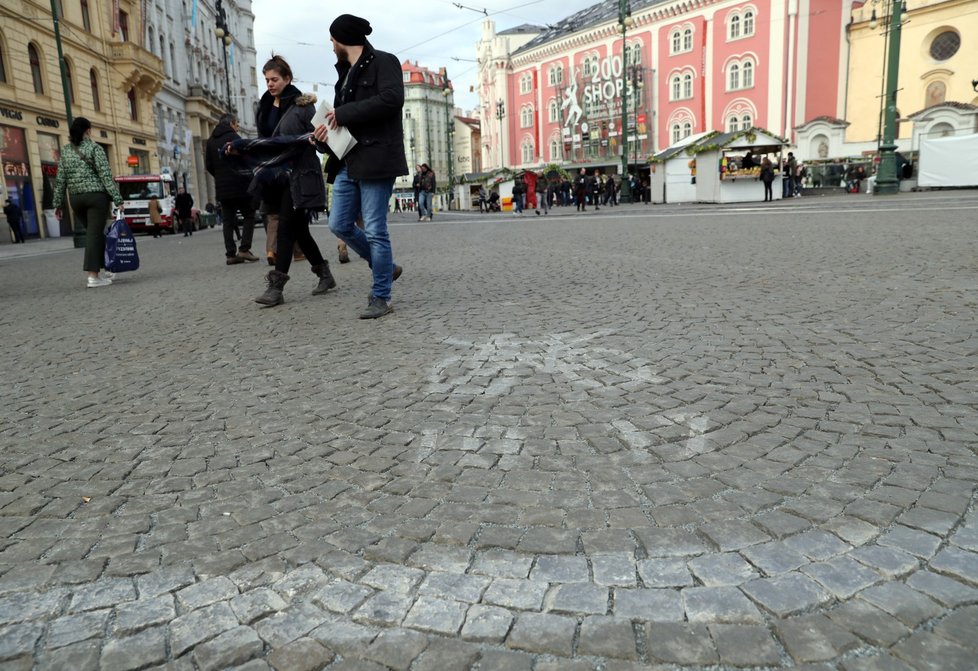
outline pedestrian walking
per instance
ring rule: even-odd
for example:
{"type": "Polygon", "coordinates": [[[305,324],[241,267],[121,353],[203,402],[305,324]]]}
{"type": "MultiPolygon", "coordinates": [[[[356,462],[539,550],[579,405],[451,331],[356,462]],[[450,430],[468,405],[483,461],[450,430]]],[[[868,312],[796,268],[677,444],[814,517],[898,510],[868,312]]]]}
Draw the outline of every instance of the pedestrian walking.
{"type": "Polygon", "coordinates": [[[798,167],[797,161],[794,156],[793,152],[789,152],[787,156],[786,162],[784,167],[785,169],[786,185],[784,197],[796,197],[796,174],[798,167]]]}
{"type": "Polygon", "coordinates": [[[421,221],[424,215],[421,200],[421,186],[423,174],[422,167],[421,165],[416,165],[416,170],[412,181],[412,185],[414,196],[414,204],[418,214],[418,220],[421,221]]]}
{"type": "Polygon", "coordinates": [[[192,236],[193,230],[193,221],[192,221],[194,201],[192,197],[183,187],[179,187],[178,192],[174,202],[176,212],[181,224],[181,228],[184,237],[192,236]]]}
{"type": "Polygon", "coordinates": [[[223,116],[207,141],[205,155],[205,169],[214,177],[216,198],[221,206],[226,264],[231,265],[259,261],[258,257],[251,252],[255,222],[255,210],[253,198],[248,192],[250,181],[241,169],[236,170],[231,163],[240,160],[234,156],[222,156],[222,150],[227,144],[239,139],[239,122],[236,114],[228,113],[223,116]],[[238,212],[242,216],[240,243],[236,245],[235,234],[238,212]]]}
{"type": "Polygon", "coordinates": [[[394,264],[387,222],[387,206],[397,177],[409,174],[404,151],[402,112],[404,101],[404,86],[400,60],[395,55],[375,50],[366,38],[373,30],[366,19],[343,13],[330,26],[331,41],[337,60],[337,83],[335,87],[334,110],[327,114],[327,124],[315,129],[315,137],[324,143],[330,129],[345,125],[359,142],[337,164],[337,172],[331,175],[333,183],[333,203],[329,224],[334,234],[346,241],[350,248],[369,262],[373,278],[367,308],[358,315],[363,319],[379,318],[391,312],[391,283],[401,275],[401,267],[394,264]],[[358,215],[364,220],[364,230],[355,226],[358,215]]]}
{"type": "Polygon", "coordinates": [[[542,172],[537,175],[535,186],[537,203],[536,215],[540,216],[540,210],[543,210],[543,214],[545,215],[549,214],[549,204],[548,181],[542,172]]]}
{"type": "Polygon", "coordinates": [[[22,228],[22,215],[20,207],[9,198],[7,197],[3,211],[9,226],[14,236],[14,243],[24,243],[25,240],[22,228]]]}
{"type": "Polygon", "coordinates": [[[266,275],[267,289],[254,301],[270,308],[284,302],[283,290],[290,277],[288,273],[293,259],[293,251],[296,244],[310,263],[312,272],[320,279],[312,295],[322,295],[337,285],[328,265],[310,232],[309,225],[313,215],[326,210],[326,188],[317,151],[326,152],[325,144],[315,142],[311,135],[316,96],[302,94],[292,83],[292,70],[283,57],[275,55],[263,67],[267,90],[260,103],[263,123],[275,126],[270,137],[253,140],[237,140],[231,144],[231,150],[260,157],[266,152],[272,155],[256,165],[251,192],[260,191],[262,201],[278,215],[278,225],[274,268],[266,275]]]}
{"type": "Polygon", "coordinates": [[[514,184],[512,191],[513,213],[517,216],[522,216],[524,206],[523,205],[523,200],[526,190],[526,186],[524,181],[522,175],[517,175],[514,180],[514,184]]]}
{"type": "Polygon", "coordinates": [[[588,183],[588,177],[585,168],[580,168],[578,175],[575,178],[574,185],[574,194],[578,212],[586,211],[586,202],[588,183]]]}
{"type": "Polygon", "coordinates": [[[83,268],[87,275],[87,288],[95,288],[111,285],[113,273],[99,273],[104,267],[105,238],[104,231],[109,215],[110,204],[114,203],[121,211],[123,199],[112,176],[108,161],[102,148],[91,139],[91,123],[86,117],[75,117],[69,129],[69,143],[61,153],[58,165],[53,204],[57,218],[62,218],[62,206],[66,192],[77,223],[86,228],[86,241],[83,268]]]}
{"type": "Polygon", "coordinates": [[[154,193],[150,198],[148,205],[148,213],[150,220],[152,234],[153,238],[160,238],[162,235],[161,231],[162,219],[162,210],[157,196],[154,193]]]}
{"type": "Polygon", "coordinates": [[[433,199],[436,188],[436,177],[434,172],[425,162],[421,166],[421,174],[420,191],[422,212],[421,221],[431,221],[433,214],[433,199]]]}
{"type": "Polygon", "coordinates": [[[601,191],[601,173],[599,169],[595,169],[592,175],[587,177],[587,191],[592,200],[595,210],[599,211],[599,203],[601,191]]]}

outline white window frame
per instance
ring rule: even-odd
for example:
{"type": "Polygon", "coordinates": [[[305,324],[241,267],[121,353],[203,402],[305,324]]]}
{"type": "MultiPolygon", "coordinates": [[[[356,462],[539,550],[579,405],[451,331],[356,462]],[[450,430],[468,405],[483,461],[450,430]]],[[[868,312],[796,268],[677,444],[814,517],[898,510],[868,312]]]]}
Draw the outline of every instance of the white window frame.
{"type": "Polygon", "coordinates": [[[740,65],[739,61],[734,61],[729,64],[727,70],[727,75],[726,79],[727,83],[726,91],[733,91],[740,90],[741,86],[740,85],[741,80],[740,73],[740,65]]]}
{"type": "Polygon", "coordinates": [[[681,134],[682,131],[681,126],[678,122],[672,125],[671,130],[671,136],[672,140],[671,144],[676,144],[682,139],[681,134]]]}
{"type": "Polygon", "coordinates": [[[533,109],[532,105],[525,105],[520,107],[520,124],[521,128],[528,128],[533,126],[533,109]]]}
{"type": "Polygon", "coordinates": [[[689,52],[693,50],[693,28],[686,28],[683,33],[683,52],[689,52]]]}
{"type": "Polygon", "coordinates": [[[736,40],[741,38],[741,17],[739,12],[732,12],[728,21],[728,40],[736,40]]]}
{"type": "Polygon", "coordinates": [[[670,54],[673,55],[682,53],[682,31],[677,28],[670,34],[670,54]]]}
{"type": "Polygon", "coordinates": [[[528,164],[532,162],[534,158],[534,148],[531,140],[525,140],[521,145],[521,154],[522,164],[528,164]]]}
{"type": "Polygon", "coordinates": [[[683,137],[680,139],[684,139],[692,135],[692,124],[689,120],[683,123],[683,137]]]}
{"type": "Polygon", "coordinates": [[[744,10],[741,23],[742,23],[741,33],[745,37],[753,36],[756,28],[756,11],[752,8],[749,7],[744,10]]]}
{"type": "Polygon", "coordinates": [[[748,58],[741,61],[741,89],[749,89],[754,87],[755,64],[752,59],[748,58]]]}
{"type": "Polygon", "coordinates": [[[551,138],[550,145],[550,161],[562,161],[562,144],[558,138],[554,137],[555,138],[551,138]]]}
{"type": "Polygon", "coordinates": [[[693,96],[693,74],[687,71],[683,76],[683,99],[691,99],[693,96]]]}
{"type": "Polygon", "coordinates": [[[730,115],[727,120],[727,132],[731,133],[739,131],[739,117],[735,115],[730,115]]]}
{"type": "Polygon", "coordinates": [[[555,123],[560,121],[560,107],[558,101],[555,99],[550,99],[548,103],[548,119],[550,123],[555,123]]]}
{"type": "Polygon", "coordinates": [[[745,131],[750,129],[753,125],[753,116],[749,113],[745,113],[741,118],[741,130],[745,131]]]}
{"type": "Polygon", "coordinates": [[[681,75],[677,73],[671,78],[670,95],[670,100],[672,101],[681,100],[682,90],[682,79],[681,75]]]}
{"type": "Polygon", "coordinates": [[[532,76],[528,73],[521,76],[519,81],[520,93],[523,94],[529,94],[532,90],[532,76]]]}

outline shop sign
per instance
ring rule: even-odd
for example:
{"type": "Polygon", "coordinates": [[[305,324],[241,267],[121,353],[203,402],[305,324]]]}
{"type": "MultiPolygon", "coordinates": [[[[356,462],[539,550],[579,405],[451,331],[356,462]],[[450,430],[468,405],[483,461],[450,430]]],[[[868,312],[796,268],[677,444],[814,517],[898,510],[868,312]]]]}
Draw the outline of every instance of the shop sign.
{"type": "Polygon", "coordinates": [[[131,155],[127,157],[127,166],[134,167],[139,166],[140,161],[138,156],[131,155]]]}
{"type": "Polygon", "coordinates": [[[132,143],[136,145],[142,146],[146,146],[147,145],[147,141],[145,139],[133,137],[132,139],[132,143]]]}
{"type": "Polygon", "coordinates": [[[21,121],[23,118],[22,112],[8,108],[0,106],[0,117],[13,120],[21,121]]]}
{"type": "Polygon", "coordinates": [[[56,119],[41,116],[37,116],[36,121],[38,125],[46,127],[56,128],[60,127],[60,122],[56,119]]]}

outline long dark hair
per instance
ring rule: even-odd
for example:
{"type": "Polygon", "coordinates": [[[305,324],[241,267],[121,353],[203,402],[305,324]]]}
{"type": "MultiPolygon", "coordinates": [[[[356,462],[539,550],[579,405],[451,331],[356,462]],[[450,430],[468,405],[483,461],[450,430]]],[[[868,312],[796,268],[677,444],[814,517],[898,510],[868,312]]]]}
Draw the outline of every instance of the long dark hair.
{"type": "Polygon", "coordinates": [[[284,58],[278,55],[273,55],[265,64],[262,69],[263,74],[270,70],[275,70],[282,77],[290,80],[294,79],[291,68],[284,58]]]}
{"type": "Polygon", "coordinates": [[[69,131],[69,138],[72,145],[76,146],[80,145],[86,132],[91,129],[92,125],[90,121],[84,117],[76,117],[72,122],[69,131]]]}

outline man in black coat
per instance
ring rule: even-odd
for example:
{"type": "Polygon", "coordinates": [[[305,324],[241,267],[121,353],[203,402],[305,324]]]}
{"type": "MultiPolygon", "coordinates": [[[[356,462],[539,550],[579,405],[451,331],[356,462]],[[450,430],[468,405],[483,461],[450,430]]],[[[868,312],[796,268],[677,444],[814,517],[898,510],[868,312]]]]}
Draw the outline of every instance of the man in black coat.
{"type": "Polygon", "coordinates": [[[409,173],[403,146],[402,111],[404,100],[404,88],[400,60],[392,54],[375,50],[365,37],[373,31],[367,20],[346,13],[336,18],[330,26],[331,41],[338,60],[336,67],[338,73],[333,110],[327,114],[326,123],[315,130],[315,138],[322,142],[327,140],[329,130],[342,126],[348,128],[358,143],[339,161],[329,161],[329,181],[333,182],[333,198],[329,224],[332,231],[371,265],[373,281],[367,307],[359,316],[365,319],[381,317],[393,310],[390,304],[391,284],[400,274],[401,268],[394,264],[387,224],[387,215],[395,179],[409,173]],[[362,215],[364,231],[356,226],[357,215],[362,215]]]}
{"type": "Polygon", "coordinates": [[[175,197],[174,204],[180,222],[184,237],[192,236],[193,230],[193,223],[192,221],[194,201],[191,195],[185,191],[184,187],[179,187],[177,196],[175,197]]]}
{"type": "Polygon", "coordinates": [[[14,243],[24,243],[25,241],[21,225],[22,216],[20,207],[7,197],[3,210],[8,222],[8,224],[15,237],[14,243]]]}
{"type": "Polygon", "coordinates": [[[227,265],[259,261],[258,257],[254,256],[251,252],[255,222],[255,210],[252,197],[248,194],[249,180],[240,170],[235,170],[230,162],[238,160],[235,156],[222,156],[222,150],[226,144],[240,138],[238,132],[238,117],[230,113],[223,115],[206,143],[205,162],[206,171],[214,177],[216,196],[221,207],[227,265]],[[240,212],[243,220],[240,248],[236,247],[234,233],[237,212],[240,212]]]}

